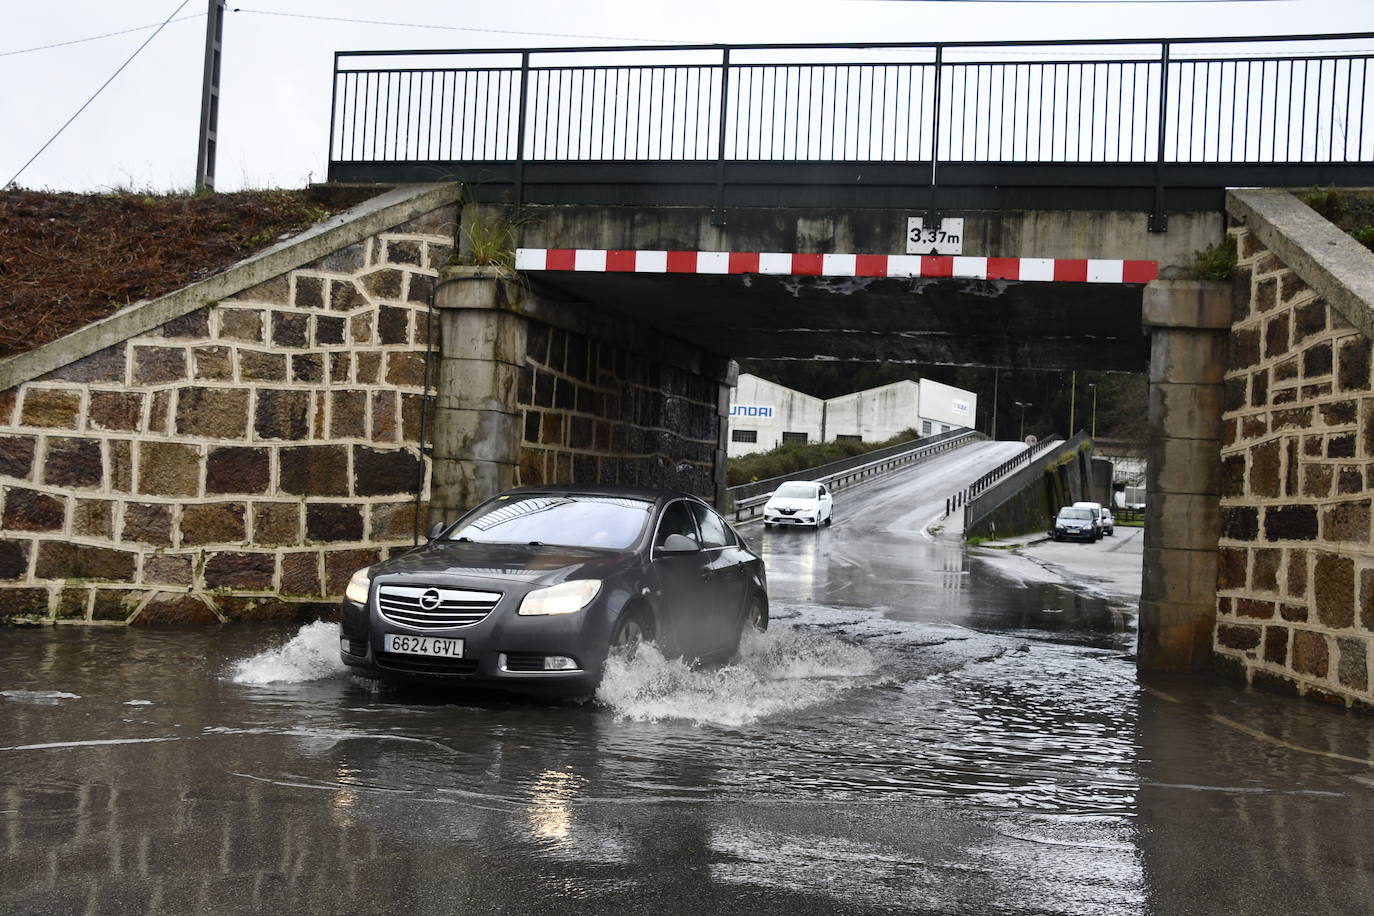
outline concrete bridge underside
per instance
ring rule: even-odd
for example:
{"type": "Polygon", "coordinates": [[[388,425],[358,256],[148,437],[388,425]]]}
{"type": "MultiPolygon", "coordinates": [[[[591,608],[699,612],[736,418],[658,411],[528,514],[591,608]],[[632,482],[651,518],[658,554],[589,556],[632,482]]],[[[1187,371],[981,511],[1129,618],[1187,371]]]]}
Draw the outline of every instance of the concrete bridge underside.
{"type": "Polygon", "coordinates": [[[1149,357],[1149,339],[1141,332],[1141,284],[1058,283],[959,279],[799,277],[750,274],[726,276],[557,272],[528,275],[532,290],[549,299],[571,299],[609,309],[702,348],[737,358],[822,359],[1032,368],[1144,372],[1149,357]]]}

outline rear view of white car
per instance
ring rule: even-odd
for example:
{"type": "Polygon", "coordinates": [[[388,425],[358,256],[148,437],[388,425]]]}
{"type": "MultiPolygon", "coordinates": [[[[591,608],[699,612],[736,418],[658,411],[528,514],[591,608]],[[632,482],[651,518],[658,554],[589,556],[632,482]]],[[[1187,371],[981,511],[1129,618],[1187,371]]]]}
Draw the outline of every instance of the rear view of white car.
{"type": "Polygon", "coordinates": [[[790,481],[779,487],[765,503],[763,513],[765,527],[776,525],[807,526],[819,527],[832,524],[833,499],[828,489],[824,484],[814,481],[790,481]]]}

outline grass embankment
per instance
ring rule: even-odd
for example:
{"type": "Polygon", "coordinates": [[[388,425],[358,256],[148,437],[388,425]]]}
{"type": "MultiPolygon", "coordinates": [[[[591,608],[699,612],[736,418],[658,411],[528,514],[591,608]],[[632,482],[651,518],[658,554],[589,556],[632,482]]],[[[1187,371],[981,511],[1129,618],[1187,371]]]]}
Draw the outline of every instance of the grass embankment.
{"type": "Polygon", "coordinates": [[[151,194],[131,192],[84,194],[16,190],[0,193],[0,358],[35,348],[104,317],[129,304],[163,295],[224,269],[242,259],[376,194],[376,189],[304,189],[195,194],[151,194]]]}
{"type": "Polygon", "coordinates": [[[916,439],[918,435],[914,429],[908,429],[886,441],[878,442],[838,441],[810,444],[786,443],[769,451],[728,459],[727,486],[734,486],[768,478],[792,474],[817,466],[916,439]]]}

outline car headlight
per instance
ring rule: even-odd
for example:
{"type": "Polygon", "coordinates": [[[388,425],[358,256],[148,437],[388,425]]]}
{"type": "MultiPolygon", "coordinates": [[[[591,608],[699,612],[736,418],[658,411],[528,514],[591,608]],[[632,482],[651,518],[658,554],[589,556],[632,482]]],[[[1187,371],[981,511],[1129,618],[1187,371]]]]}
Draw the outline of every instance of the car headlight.
{"type": "Polygon", "coordinates": [[[532,591],[525,596],[518,610],[518,615],[548,615],[573,613],[581,610],[589,604],[598,594],[601,584],[600,580],[573,580],[549,587],[532,591]]]}
{"type": "Polygon", "coordinates": [[[370,567],[357,570],[351,578],[345,590],[345,596],[348,600],[364,605],[368,599],[370,580],[370,567]]]}

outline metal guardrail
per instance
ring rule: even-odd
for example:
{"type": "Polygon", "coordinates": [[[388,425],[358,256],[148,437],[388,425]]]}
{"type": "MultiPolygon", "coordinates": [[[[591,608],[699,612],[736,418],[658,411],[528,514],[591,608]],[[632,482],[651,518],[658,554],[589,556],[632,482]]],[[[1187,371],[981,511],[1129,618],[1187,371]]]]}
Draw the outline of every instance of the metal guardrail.
{"type": "Polygon", "coordinates": [[[1005,477],[964,505],[964,530],[966,534],[1014,495],[1019,492],[1040,475],[1048,464],[1068,452],[1075,451],[1090,438],[1087,433],[1080,432],[1068,441],[1059,440],[1052,448],[1040,452],[1023,468],[1005,477]]]}
{"type": "Polygon", "coordinates": [[[515,203],[522,203],[525,163],[584,163],[591,171],[618,162],[719,164],[718,172],[676,178],[659,171],[653,181],[715,182],[722,207],[729,163],[920,163],[902,182],[937,187],[941,166],[1067,164],[1151,167],[1129,179],[1154,186],[1156,217],[1164,184],[1187,180],[1166,174],[1173,165],[1218,164],[1240,175],[1239,165],[1374,163],[1374,69],[1373,32],[1257,37],[986,42],[702,45],[505,49],[344,51],[335,53],[329,146],[331,181],[367,172],[349,167],[365,163],[412,163],[417,169],[392,171],[441,178],[443,163],[514,164],[514,169],[493,169],[486,179],[515,184],[515,203]]]}
{"type": "Polygon", "coordinates": [[[837,490],[905,465],[919,463],[937,455],[973,442],[988,439],[985,434],[970,430],[954,431],[905,443],[813,468],[728,489],[736,522],[752,518],[759,513],[773,491],[783,483],[792,480],[815,480],[837,490]],[[752,489],[749,494],[738,493],[747,488],[752,489]],[[855,459],[863,459],[862,463],[855,463],[855,459]],[[848,466],[836,468],[840,463],[848,466]]]}
{"type": "Polygon", "coordinates": [[[1062,440],[1055,438],[1027,448],[978,479],[968,486],[947,498],[944,515],[946,519],[953,511],[962,507],[1008,473],[1029,462],[1035,454],[1053,447],[1062,440]]]}

